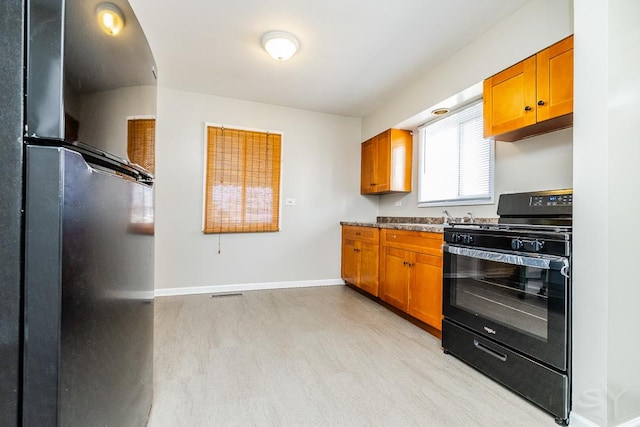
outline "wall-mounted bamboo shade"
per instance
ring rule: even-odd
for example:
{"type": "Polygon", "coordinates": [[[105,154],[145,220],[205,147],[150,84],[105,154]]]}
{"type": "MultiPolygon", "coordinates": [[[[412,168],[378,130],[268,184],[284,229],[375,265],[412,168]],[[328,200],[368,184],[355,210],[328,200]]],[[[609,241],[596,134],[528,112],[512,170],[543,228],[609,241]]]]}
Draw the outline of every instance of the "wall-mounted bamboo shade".
{"type": "Polygon", "coordinates": [[[204,233],[260,232],[279,231],[280,168],[281,156],[281,135],[277,134],[207,126],[206,179],[204,217],[204,233]]]}
{"type": "Polygon", "coordinates": [[[130,119],[128,122],[128,137],[127,152],[130,162],[138,165],[142,167],[153,174],[155,174],[155,119],[130,119]]]}

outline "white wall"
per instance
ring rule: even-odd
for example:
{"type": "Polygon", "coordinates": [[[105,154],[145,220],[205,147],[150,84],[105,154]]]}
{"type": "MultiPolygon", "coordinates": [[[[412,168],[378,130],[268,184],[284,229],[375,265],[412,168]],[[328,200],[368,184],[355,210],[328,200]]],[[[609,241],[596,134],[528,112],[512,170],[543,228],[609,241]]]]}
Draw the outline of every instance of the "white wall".
{"type": "Polygon", "coordinates": [[[638,274],[634,267],[638,261],[637,243],[640,239],[640,228],[634,225],[634,214],[639,211],[640,155],[638,110],[640,106],[640,82],[637,71],[640,64],[640,28],[636,22],[640,12],[640,2],[633,0],[576,0],[575,17],[575,59],[574,186],[575,199],[574,216],[574,376],[573,402],[575,414],[597,425],[605,426],[640,426],[640,341],[639,336],[640,322],[638,274]]]}
{"type": "Polygon", "coordinates": [[[156,289],[277,282],[337,280],[340,276],[340,220],[376,220],[378,201],[359,196],[361,120],[356,119],[162,88],[159,91],[156,158],[156,289]],[[202,230],[204,143],[204,122],[283,132],[281,231],[274,233],[203,235],[202,230]],[[284,206],[284,198],[296,198],[296,206],[284,206]]]}
{"type": "Polygon", "coordinates": [[[608,19],[607,2],[595,1],[576,2],[575,11],[574,67],[574,138],[581,143],[574,146],[574,216],[573,281],[574,285],[573,372],[573,411],[577,414],[601,426],[606,425],[607,413],[607,309],[609,249],[607,236],[609,232],[608,215],[608,128],[607,99],[608,95],[607,46],[608,19]]]}
{"type": "Polygon", "coordinates": [[[640,279],[635,268],[640,252],[637,245],[640,240],[640,227],[632,226],[634,220],[619,213],[640,213],[640,122],[638,112],[640,108],[640,78],[638,72],[640,65],[640,27],[637,22],[640,17],[640,2],[636,0],[609,0],[609,68],[608,73],[609,91],[608,102],[609,146],[608,188],[609,192],[608,239],[609,273],[607,355],[607,371],[608,375],[607,390],[610,397],[609,421],[612,426],[634,418],[636,426],[640,426],[640,309],[640,279]]]}
{"type": "MultiPolygon", "coordinates": [[[[423,111],[541,50],[573,33],[573,5],[571,0],[538,0],[532,1],[433,69],[428,71],[419,79],[375,112],[363,119],[363,138],[376,134],[384,129],[402,124],[421,124],[415,121],[424,116],[423,111]]],[[[456,206],[446,208],[454,217],[462,217],[471,211],[478,217],[496,217],[498,195],[507,192],[566,188],[572,187],[572,130],[563,130],[513,143],[496,142],[495,191],[495,202],[490,205],[456,206]]],[[[441,216],[443,208],[417,208],[417,190],[418,154],[417,132],[414,132],[413,192],[405,195],[368,196],[379,198],[381,216],[441,216]],[[402,206],[396,206],[396,202],[401,202],[402,206]]]]}
{"type": "Polygon", "coordinates": [[[571,0],[533,0],[471,43],[431,70],[425,70],[425,74],[412,84],[406,86],[405,89],[379,109],[363,119],[363,140],[419,114],[425,109],[466,89],[492,75],[516,63],[573,33],[573,13],[571,0]]]}
{"type": "MultiPolygon", "coordinates": [[[[472,211],[476,217],[496,217],[498,195],[504,193],[549,189],[572,188],[573,129],[565,129],[548,134],[526,139],[513,143],[497,141],[495,147],[496,160],[495,169],[495,199],[493,205],[453,206],[445,208],[455,217],[463,217],[472,211]]],[[[417,183],[418,167],[418,151],[417,132],[414,132],[414,139],[413,180],[413,192],[406,194],[398,194],[368,197],[380,197],[380,216],[437,217],[442,216],[443,207],[417,208],[418,187],[417,183]],[[401,202],[401,207],[396,206],[396,202],[401,202]]]]}

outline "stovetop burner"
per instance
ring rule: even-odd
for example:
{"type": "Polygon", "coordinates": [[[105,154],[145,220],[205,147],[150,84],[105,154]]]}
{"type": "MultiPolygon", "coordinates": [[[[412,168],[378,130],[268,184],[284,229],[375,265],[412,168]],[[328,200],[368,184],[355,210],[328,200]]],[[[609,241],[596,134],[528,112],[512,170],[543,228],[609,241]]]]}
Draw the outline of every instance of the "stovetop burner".
{"type": "Polygon", "coordinates": [[[572,190],[553,190],[538,192],[501,194],[499,200],[498,209],[499,219],[498,223],[452,223],[445,226],[444,233],[444,240],[447,245],[461,246],[519,254],[524,253],[546,255],[569,256],[571,252],[572,228],[572,190]]]}

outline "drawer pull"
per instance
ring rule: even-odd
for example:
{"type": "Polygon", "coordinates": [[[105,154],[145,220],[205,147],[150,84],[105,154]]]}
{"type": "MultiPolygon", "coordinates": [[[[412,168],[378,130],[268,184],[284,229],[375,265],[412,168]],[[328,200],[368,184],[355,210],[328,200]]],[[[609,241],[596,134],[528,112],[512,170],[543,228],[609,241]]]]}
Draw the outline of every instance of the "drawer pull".
{"type": "Polygon", "coordinates": [[[360,236],[361,234],[361,232],[356,232],[355,234],[356,236],[360,236]]]}
{"type": "Polygon", "coordinates": [[[474,345],[477,349],[482,351],[502,361],[502,362],[506,362],[507,358],[507,356],[497,352],[487,347],[475,339],[474,340],[474,345]]]}

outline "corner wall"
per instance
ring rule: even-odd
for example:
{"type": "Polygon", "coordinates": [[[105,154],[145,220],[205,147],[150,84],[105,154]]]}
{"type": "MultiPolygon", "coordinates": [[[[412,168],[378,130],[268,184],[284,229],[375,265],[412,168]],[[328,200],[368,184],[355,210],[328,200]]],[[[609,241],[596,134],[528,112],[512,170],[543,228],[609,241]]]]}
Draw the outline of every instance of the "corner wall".
{"type": "Polygon", "coordinates": [[[640,341],[637,336],[640,325],[640,290],[637,272],[638,254],[637,243],[640,239],[640,229],[634,225],[634,215],[640,208],[640,169],[637,164],[640,157],[638,110],[640,106],[640,79],[636,70],[640,60],[640,28],[637,24],[640,6],[636,0],[586,0],[576,2],[575,19],[575,55],[574,190],[574,326],[573,351],[574,359],[573,408],[577,425],[620,426],[640,426],[640,341]]]}
{"type": "Polygon", "coordinates": [[[160,88],[158,98],[156,161],[156,249],[155,272],[157,292],[177,292],[181,289],[203,287],[209,290],[230,285],[265,283],[286,285],[295,282],[339,282],[341,233],[339,222],[343,220],[374,221],[378,210],[377,200],[370,200],[359,195],[361,121],[356,119],[213,96],[160,88]],[[206,235],[202,233],[204,147],[204,122],[282,132],[281,231],[272,233],[206,235]],[[296,206],[284,206],[284,198],[295,198],[296,206]]]}

